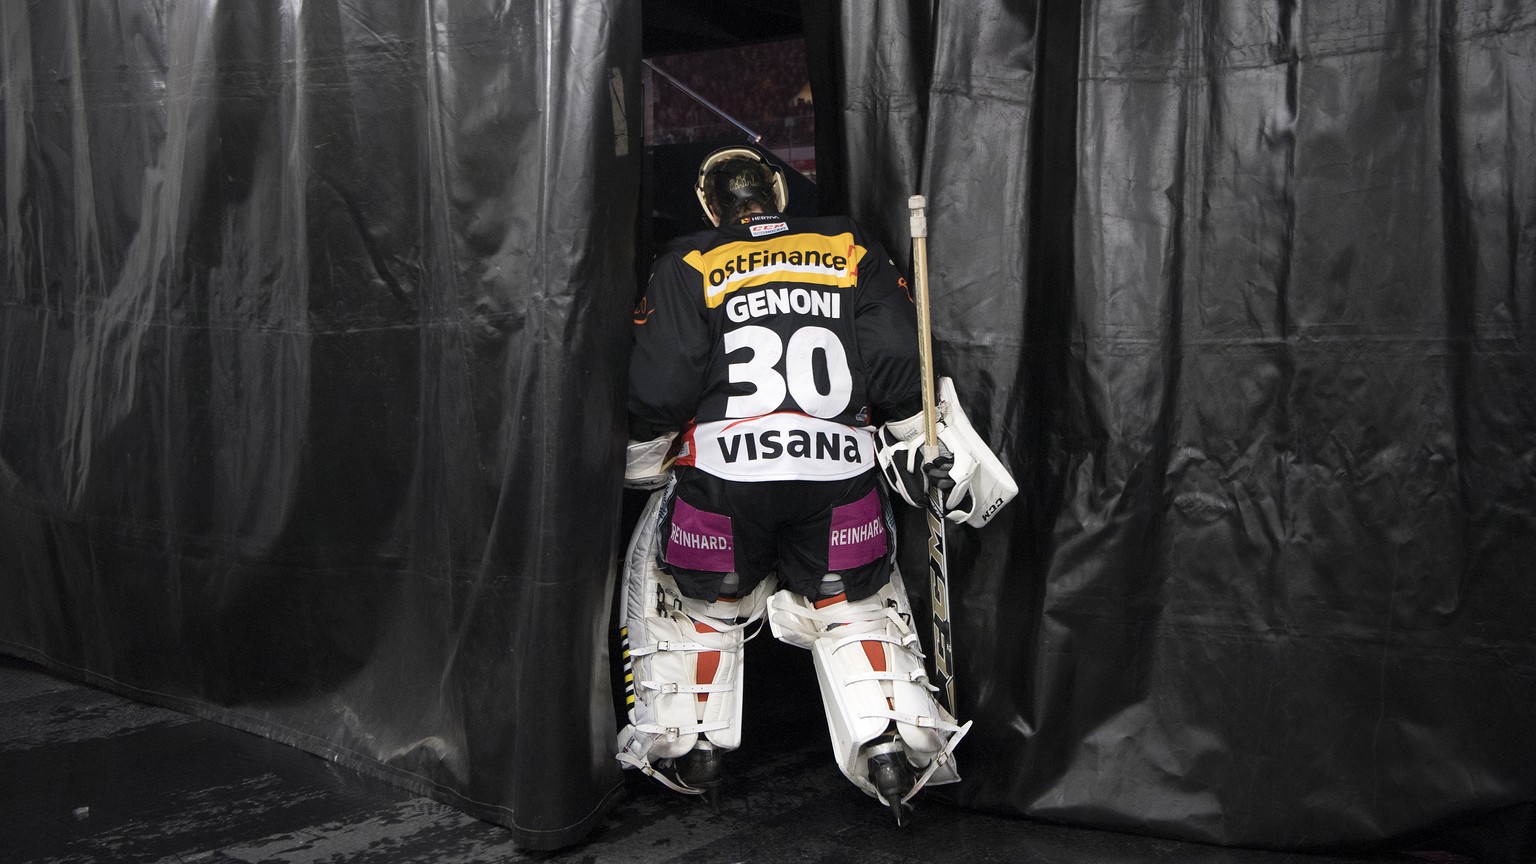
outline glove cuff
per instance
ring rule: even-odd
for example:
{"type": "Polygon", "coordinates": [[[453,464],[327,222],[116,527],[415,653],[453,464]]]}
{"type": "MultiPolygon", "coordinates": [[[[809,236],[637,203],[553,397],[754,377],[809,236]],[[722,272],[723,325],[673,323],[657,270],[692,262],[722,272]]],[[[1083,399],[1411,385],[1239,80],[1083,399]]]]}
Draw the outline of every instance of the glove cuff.
{"type": "MultiPolygon", "coordinates": [[[[924,434],[926,425],[923,411],[921,410],[906,419],[888,422],[882,426],[904,442],[924,434]]],[[[935,389],[935,426],[940,432],[945,427],[948,414],[948,395],[953,393],[953,382],[948,376],[942,376],[937,379],[935,389]]]]}
{"type": "Polygon", "coordinates": [[[670,462],[667,458],[677,433],[671,432],[649,441],[629,441],[626,450],[626,460],[624,484],[627,489],[655,489],[665,485],[669,479],[670,462]]]}
{"type": "Polygon", "coordinates": [[[887,422],[883,427],[901,441],[908,441],[924,434],[924,415],[920,410],[916,415],[900,420],[887,422]]]}

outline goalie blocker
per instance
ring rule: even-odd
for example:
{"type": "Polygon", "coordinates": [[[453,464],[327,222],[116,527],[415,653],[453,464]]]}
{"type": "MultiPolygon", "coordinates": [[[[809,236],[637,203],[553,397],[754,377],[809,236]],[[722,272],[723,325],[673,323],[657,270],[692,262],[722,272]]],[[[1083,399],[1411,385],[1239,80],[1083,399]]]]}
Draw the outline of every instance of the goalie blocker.
{"type": "Polygon", "coordinates": [[[876,457],[890,487],[913,507],[923,507],[929,483],[943,490],[943,505],[946,519],[980,528],[986,524],[1018,493],[1016,483],[998,458],[974,430],[960,403],[950,377],[940,377],[936,421],[940,447],[940,456],[925,464],[922,458],[924,439],[924,418],[921,413],[902,420],[887,423],[879,430],[876,457]]]}

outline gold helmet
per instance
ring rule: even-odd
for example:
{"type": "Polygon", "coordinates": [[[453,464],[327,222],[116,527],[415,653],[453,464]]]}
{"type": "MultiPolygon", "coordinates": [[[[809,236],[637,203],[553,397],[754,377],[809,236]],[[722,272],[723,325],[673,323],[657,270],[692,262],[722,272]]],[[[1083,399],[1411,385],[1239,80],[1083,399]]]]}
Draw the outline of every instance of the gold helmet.
{"type": "Polygon", "coordinates": [[[700,167],[695,191],[706,216],[715,226],[735,217],[751,202],[758,204],[765,212],[782,213],[788,206],[788,191],[783,168],[768,161],[757,149],[741,146],[734,146],[716,150],[707,156],[700,167]]]}

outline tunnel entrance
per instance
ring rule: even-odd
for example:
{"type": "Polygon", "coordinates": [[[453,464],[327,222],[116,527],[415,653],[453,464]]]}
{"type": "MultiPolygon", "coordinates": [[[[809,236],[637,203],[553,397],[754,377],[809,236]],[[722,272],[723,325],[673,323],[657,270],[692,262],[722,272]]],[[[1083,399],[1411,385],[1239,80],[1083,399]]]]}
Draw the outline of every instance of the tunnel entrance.
{"type": "MultiPolygon", "coordinates": [[[[771,0],[747,3],[730,0],[649,0],[643,3],[642,45],[643,177],[636,231],[637,292],[643,291],[652,263],[672,239],[708,227],[693,190],[698,168],[706,155],[719,147],[748,144],[761,148],[786,169],[790,215],[804,216],[817,214],[815,123],[799,0],[771,0]]],[[[742,748],[728,756],[728,763],[808,747],[827,754],[826,770],[835,771],[809,652],[776,641],[766,630],[747,645],[742,748]]],[[[624,536],[630,536],[650,493],[625,490],[624,536]]],[[[615,611],[619,614],[623,601],[621,585],[615,611]]],[[[615,697],[622,709],[622,684],[615,697]]]]}
{"type": "Polygon", "coordinates": [[[719,147],[748,144],[765,150],[787,170],[790,216],[817,214],[815,118],[799,0],[760,3],[651,0],[643,4],[642,56],[643,170],[636,257],[641,287],[648,276],[650,264],[673,238],[707,227],[693,190],[698,167],[706,155],[719,147]]]}

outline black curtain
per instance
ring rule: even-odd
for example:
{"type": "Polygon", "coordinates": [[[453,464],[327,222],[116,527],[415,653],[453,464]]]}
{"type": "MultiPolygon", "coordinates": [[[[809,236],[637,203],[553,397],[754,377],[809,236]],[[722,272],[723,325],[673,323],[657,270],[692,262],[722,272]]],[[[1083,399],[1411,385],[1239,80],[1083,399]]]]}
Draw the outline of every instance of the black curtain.
{"type": "MultiPolygon", "coordinates": [[[[1226,844],[1307,849],[1398,838],[1536,802],[1536,356],[1536,10],[1529,3],[1428,0],[1358,4],[1218,0],[1178,3],[1032,1],[845,3],[806,5],[818,126],[828,194],[904,250],[907,195],[927,194],[937,353],[978,429],[1016,471],[1022,495],[987,529],[950,531],[961,710],[977,726],[962,746],[959,802],[993,811],[1226,844]]],[[[904,537],[906,571],[922,574],[924,531],[914,519],[904,537]]]]}
{"type": "Polygon", "coordinates": [[[245,3],[53,0],[0,4],[5,272],[0,304],[0,649],[133,696],[223,720],[373,772],[509,827],[523,846],[555,848],[585,836],[619,788],[605,631],[618,544],[623,392],[638,180],[639,12],[636,0],[245,3]]]}

